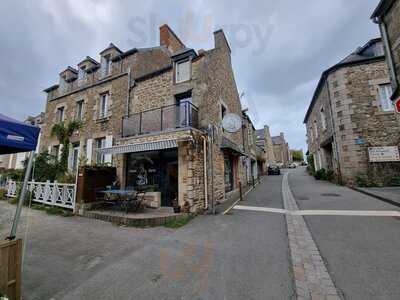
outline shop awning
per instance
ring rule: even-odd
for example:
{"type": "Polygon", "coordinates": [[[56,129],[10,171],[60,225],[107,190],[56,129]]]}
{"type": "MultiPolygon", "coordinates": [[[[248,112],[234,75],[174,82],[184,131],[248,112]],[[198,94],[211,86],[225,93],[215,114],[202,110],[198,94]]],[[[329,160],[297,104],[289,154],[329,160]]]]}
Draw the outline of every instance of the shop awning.
{"type": "Polygon", "coordinates": [[[30,151],[35,150],[37,145],[40,128],[21,122],[0,114],[0,154],[5,154],[21,152],[26,152],[30,151]]]}
{"type": "Polygon", "coordinates": [[[177,138],[172,140],[165,140],[153,142],[139,143],[135,144],[119,145],[111,147],[99,149],[98,152],[102,153],[103,154],[119,154],[128,153],[141,152],[159,150],[174,148],[178,148],[178,142],[177,138]]]}
{"type": "Polygon", "coordinates": [[[222,144],[221,142],[220,149],[225,150],[229,150],[233,152],[233,153],[238,155],[239,156],[246,156],[246,154],[242,152],[242,150],[235,144],[228,139],[224,137],[223,136],[222,144]]]}

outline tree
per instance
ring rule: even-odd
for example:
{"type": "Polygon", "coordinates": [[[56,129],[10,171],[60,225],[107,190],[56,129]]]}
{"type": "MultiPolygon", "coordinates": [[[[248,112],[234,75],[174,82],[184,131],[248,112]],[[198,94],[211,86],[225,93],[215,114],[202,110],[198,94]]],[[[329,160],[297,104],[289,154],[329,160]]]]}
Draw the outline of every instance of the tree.
{"type": "Polygon", "coordinates": [[[303,152],[300,150],[292,150],[292,155],[293,161],[303,161],[304,157],[303,159],[303,152]]]}
{"type": "Polygon", "coordinates": [[[65,172],[67,171],[68,165],[68,159],[69,151],[70,139],[74,131],[80,129],[82,125],[81,122],[75,121],[71,121],[73,122],[70,122],[66,125],[62,122],[56,124],[52,127],[51,134],[52,137],[56,137],[61,145],[63,145],[59,167],[60,167],[60,171],[65,172]]]}

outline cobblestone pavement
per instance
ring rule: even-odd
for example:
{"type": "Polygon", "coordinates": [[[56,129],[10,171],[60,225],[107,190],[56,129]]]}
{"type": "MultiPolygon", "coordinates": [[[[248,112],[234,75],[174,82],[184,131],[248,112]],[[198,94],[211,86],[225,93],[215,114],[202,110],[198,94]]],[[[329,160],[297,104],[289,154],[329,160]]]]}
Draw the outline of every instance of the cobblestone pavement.
{"type": "MultiPolygon", "coordinates": [[[[301,215],[286,214],[286,219],[292,263],[296,289],[297,299],[326,299],[328,300],[341,299],[325,266],[318,249],[304,220],[301,215]]],[[[285,209],[292,211],[297,211],[299,209],[290,190],[288,182],[288,172],[283,176],[282,187],[283,200],[285,209]]]]}

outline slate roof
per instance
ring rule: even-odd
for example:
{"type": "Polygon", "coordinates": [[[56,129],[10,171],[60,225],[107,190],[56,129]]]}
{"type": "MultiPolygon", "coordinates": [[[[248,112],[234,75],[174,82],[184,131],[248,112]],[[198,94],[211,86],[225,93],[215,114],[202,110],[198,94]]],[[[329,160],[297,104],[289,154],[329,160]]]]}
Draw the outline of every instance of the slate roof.
{"type": "Polygon", "coordinates": [[[309,116],[318,97],[320,91],[325,83],[325,81],[329,74],[343,67],[353,66],[354,65],[374,62],[377,61],[384,60],[385,58],[384,53],[380,54],[374,46],[378,43],[382,42],[381,38],[370,39],[364,46],[358,48],[353,52],[338,63],[329,68],[323,72],[319,81],[316,89],[314,92],[312,99],[305,116],[303,123],[306,124],[309,116]]]}

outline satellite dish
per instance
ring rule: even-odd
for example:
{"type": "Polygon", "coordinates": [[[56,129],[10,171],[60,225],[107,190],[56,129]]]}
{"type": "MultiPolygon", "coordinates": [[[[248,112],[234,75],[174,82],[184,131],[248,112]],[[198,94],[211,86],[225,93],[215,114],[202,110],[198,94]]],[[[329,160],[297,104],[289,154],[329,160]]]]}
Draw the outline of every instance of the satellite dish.
{"type": "Polygon", "coordinates": [[[234,133],[238,131],[241,128],[242,124],[242,119],[237,114],[229,113],[225,115],[222,121],[222,126],[224,130],[230,133],[234,133]]]}

